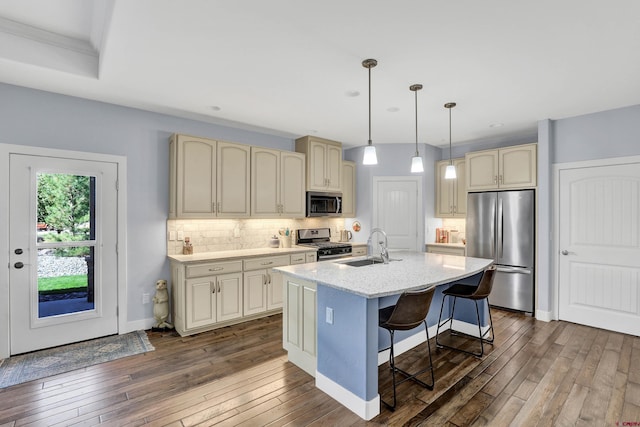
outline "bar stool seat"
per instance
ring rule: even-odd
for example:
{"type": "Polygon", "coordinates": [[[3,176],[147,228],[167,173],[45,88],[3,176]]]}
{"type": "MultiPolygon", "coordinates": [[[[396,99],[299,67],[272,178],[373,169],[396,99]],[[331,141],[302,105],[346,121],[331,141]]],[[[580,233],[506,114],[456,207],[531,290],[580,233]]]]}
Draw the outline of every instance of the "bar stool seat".
{"type": "Polygon", "coordinates": [[[493,345],[494,339],[494,333],[490,307],[488,298],[492,288],[496,270],[495,266],[491,266],[484,271],[479,284],[475,287],[458,283],[454,284],[447,289],[443,291],[443,296],[436,336],[436,344],[438,348],[447,348],[464,352],[479,357],[484,356],[484,343],[493,345]],[[462,335],[471,336],[467,334],[457,331],[452,328],[452,323],[454,316],[457,298],[473,300],[475,303],[478,329],[479,333],[478,337],[471,337],[478,339],[480,344],[480,352],[469,351],[462,348],[450,346],[442,343],[439,338],[440,328],[449,322],[449,330],[452,335],[462,335]],[[490,323],[489,329],[482,333],[478,302],[483,300],[486,301],[490,323]],[[442,314],[446,297],[453,298],[453,304],[451,313],[448,319],[442,322],[442,314]]]}
{"type": "Polygon", "coordinates": [[[389,363],[392,374],[393,392],[393,403],[390,404],[381,399],[381,400],[389,409],[394,410],[397,402],[396,397],[396,386],[408,380],[410,380],[432,391],[435,383],[428,328],[426,323],[426,319],[435,291],[435,287],[426,290],[411,292],[405,292],[401,294],[396,304],[392,306],[383,308],[379,310],[379,326],[389,331],[391,344],[389,348],[390,350],[389,363]],[[426,333],[429,359],[429,367],[412,374],[407,372],[395,366],[394,345],[394,332],[398,330],[411,330],[419,326],[420,324],[424,324],[426,333]],[[418,379],[417,376],[428,371],[432,374],[430,383],[426,383],[418,379]],[[396,373],[402,374],[405,378],[400,381],[396,382],[396,373]]]}

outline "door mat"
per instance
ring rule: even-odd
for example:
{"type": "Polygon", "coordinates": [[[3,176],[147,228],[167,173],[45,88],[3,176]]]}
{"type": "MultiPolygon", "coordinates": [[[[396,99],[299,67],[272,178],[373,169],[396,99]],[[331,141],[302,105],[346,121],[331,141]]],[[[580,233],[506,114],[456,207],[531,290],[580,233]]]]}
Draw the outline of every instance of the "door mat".
{"type": "Polygon", "coordinates": [[[144,331],[136,331],[130,333],[105,337],[10,357],[6,359],[0,359],[0,388],[2,388],[75,370],[125,357],[155,350],[144,331]]]}

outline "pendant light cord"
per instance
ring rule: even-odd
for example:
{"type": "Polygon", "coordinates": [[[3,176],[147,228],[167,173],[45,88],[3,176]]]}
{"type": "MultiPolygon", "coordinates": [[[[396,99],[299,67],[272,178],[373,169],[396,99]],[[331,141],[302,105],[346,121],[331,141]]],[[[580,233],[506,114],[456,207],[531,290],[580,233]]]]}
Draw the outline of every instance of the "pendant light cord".
{"type": "Polygon", "coordinates": [[[450,165],[452,165],[452,133],[451,128],[452,130],[451,121],[451,108],[449,108],[449,123],[450,149],[450,165]]]}
{"type": "Polygon", "coordinates": [[[416,157],[420,156],[419,155],[418,146],[418,124],[417,99],[417,90],[414,91],[415,95],[415,132],[416,138],[415,136],[416,144],[416,157]]]}
{"type": "Polygon", "coordinates": [[[368,67],[368,89],[369,97],[368,104],[369,124],[368,129],[369,133],[368,144],[369,146],[372,145],[371,134],[371,67],[368,67]]]}

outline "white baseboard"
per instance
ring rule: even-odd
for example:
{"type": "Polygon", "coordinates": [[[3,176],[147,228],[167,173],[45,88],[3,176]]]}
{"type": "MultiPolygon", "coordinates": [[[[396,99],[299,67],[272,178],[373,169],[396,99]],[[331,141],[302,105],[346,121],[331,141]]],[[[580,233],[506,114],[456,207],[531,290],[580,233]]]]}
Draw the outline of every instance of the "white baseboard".
{"type": "Polygon", "coordinates": [[[139,330],[148,330],[152,328],[156,323],[155,318],[148,318],[134,321],[126,322],[126,329],[128,330],[118,332],[121,334],[139,330]]]}
{"type": "Polygon", "coordinates": [[[554,320],[553,313],[550,311],[548,311],[536,310],[536,319],[541,321],[548,322],[554,320]]]}
{"type": "Polygon", "coordinates": [[[364,400],[320,373],[316,371],[315,379],[316,387],[323,391],[364,420],[370,420],[380,413],[380,396],[378,395],[373,399],[369,401],[364,400]]]}

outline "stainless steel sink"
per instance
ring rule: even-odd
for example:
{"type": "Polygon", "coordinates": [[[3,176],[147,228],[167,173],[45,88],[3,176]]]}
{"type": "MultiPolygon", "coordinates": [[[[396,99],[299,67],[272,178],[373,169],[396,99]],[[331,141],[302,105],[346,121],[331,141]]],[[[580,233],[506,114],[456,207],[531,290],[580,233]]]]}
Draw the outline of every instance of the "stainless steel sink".
{"type": "Polygon", "coordinates": [[[345,262],[341,263],[351,266],[355,267],[359,267],[377,264],[383,263],[383,261],[379,259],[369,258],[368,259],[364,259],[345,262]]]}

